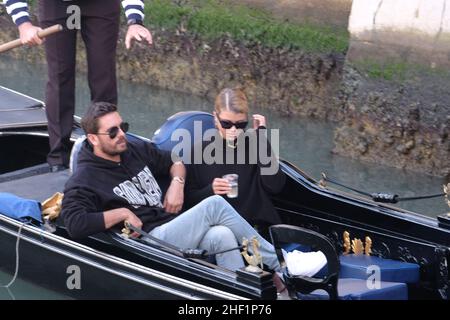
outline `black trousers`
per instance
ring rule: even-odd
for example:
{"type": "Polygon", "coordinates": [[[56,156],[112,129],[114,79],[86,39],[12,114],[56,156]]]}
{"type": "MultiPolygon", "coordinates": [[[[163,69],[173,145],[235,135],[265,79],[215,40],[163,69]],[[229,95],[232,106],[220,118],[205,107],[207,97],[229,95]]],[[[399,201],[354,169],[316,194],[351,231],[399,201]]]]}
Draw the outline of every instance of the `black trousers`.
{"type": "Polygon", "coordinates": [[[39,0],[39,18],[41,27],[45,28],[55,24],[62,24],[64,30],[47,38],[45,42],[46,59],[48,66],[48,80],[46,90],[46,111],[50,141],[50,151],[46,159],[50,165],[64,165],[68,166],[70,158],[70,138],[72,130],[75,107],[75,79],[77,30],[68,28],[67,19],[73,12],[67,13],[67,8],[72,5],[76,5],[80,8],[81,18],[80,32],[87,51],[88,79],[92,102],[104,101],[117,104],[116,61],[116,50],[119,32],[120,12],[120,0],[79,0],[73,1],[51,0],[39,0]]]}

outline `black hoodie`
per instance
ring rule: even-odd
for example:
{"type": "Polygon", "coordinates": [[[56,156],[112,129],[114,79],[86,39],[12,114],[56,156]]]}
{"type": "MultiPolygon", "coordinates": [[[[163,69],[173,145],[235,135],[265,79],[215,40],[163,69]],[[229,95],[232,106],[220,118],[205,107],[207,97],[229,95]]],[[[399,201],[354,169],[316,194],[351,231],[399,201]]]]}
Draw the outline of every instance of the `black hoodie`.
{"type": "MultiPolygon", "coordinates": [[[[169,175],[171,165],[173,164],[170,152],[158,150],[153,144],[143,141],[128,141],[128,149],[121,155],[121,163],[110,161],[95,155],[87,141],[84,142],[79,154],[77,169],[67,182],[65,186],[61,215],[69,233],[74,238],[82,238],[105,230],[103,211],[124,207],[129,209],[137,215],[143,223],[143,230],[148,231],[171,220],[175,216],[164,211],[161,202],[161,190],[155,178],[169,175]]],[[[123,222],[114,227],[120,230],[123,226],[123,222]]]]}

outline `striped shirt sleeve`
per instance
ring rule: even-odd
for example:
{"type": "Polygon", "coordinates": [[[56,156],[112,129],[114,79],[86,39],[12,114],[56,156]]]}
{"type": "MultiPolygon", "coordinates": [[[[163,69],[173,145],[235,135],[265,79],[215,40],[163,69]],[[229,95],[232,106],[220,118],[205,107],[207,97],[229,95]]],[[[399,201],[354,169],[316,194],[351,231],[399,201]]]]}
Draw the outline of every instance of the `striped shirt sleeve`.
{"type": "Polygon", "coordinates": [[[3,4],[6,6],[6,10],[8,14],[12,17],[13,22],[18,26],[23,23],[25,22],[29,22],[30,20],[27,3],[26,0],[3,0],[3,4]]]}
{"type": "Polygon", "coordinates": [[[122,7],[124,8],[125,14],[128,20],[130,19],[134,19],[142,21],[144,20],[144,2],[141,0],[123,0],[122,3],[122,7]]]}

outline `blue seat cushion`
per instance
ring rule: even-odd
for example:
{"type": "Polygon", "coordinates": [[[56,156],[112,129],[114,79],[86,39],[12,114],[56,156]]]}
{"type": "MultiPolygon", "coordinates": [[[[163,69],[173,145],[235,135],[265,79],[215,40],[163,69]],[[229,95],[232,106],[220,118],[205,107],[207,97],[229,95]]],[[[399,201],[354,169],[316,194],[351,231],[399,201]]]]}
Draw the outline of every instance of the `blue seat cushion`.
{"type": "MultiPolygon", "coordinates": [[[[408,300],[408,293],[407,284],[403,283],[388,282],[380,281],[380,288],[369,288],[366,280],[356,279],[338,279],[338,299],[341,300],[408,300]]],[[[297,296],[299,299],[314,300],[323,300],[328,299],[328,294],[322,290],[316,290],[309,294],[304,294],[298,293],[297,296]]]]}
{"type": "Polygon", "coordinates": [[[348,278],[367,279],[374,272],[369,269],[369,274],[368,271],[368,266],[375,266],[380,269],[381,281],[393,282],[412,283],[418,282],[420,276],[419,271],[420,267],[417,264],[381,258],[374,256],[358,255],[351,254],[347,255],[342,255],[339,257],[340,261],[340,271],[339,278],[348,278]]]}
{"type": "Polygon", "coordinates": [[[42,220],[40,203],[34,200],[22,198],[10,193],[0,193],[0,213],[12,218],[18,220],[22,222],[31,222],[31,220],[41,223],[43,222],[42,220]]]}
{"type": "Polygon", "coordinates": [[[339,299],[346,300],[408,300],[408,292],[407,285],[403,283],[390,282],[380,281],[380,288],[375,288],[371,289],[369,288],[366,280],[346,278],[348,279],[338,279],[338,291],[339,299]]]}

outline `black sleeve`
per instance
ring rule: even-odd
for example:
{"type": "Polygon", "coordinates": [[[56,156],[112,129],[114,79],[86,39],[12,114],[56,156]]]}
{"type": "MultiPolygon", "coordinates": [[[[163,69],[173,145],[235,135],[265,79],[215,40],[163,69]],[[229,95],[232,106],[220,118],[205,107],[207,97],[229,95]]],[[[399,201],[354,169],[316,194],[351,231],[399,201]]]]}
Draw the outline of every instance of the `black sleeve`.
{"type": "Polygon", "coordinates": [[[208,197],[214,195],[212,187],[212,182],[205,185],[199,185],[198,183],[199,179],[196,178],[197,170],[201,168],[203,165],[188,164],[186,167],[187,175],[185,191],[185,195],[187,206],[191,207],[197,204],[208,197]]]}
{"type": "Polygon", "coordinates": [[[145,143],[145,147],[146,159],[150,167],[150,169],[155,176],[164,176],[169,175],[170,169],[174,162],[180,160],[175,154],[172,158],[172,153],[169,151],[161,150],[159,149],[151,143],[145,143]]]}
{"type": "Polygon", "coordinates": [[[102,211],[98,211],[97,207],[95,204],[95,195],[94,193],[80,187],[79,187],[66,190],[63,198],[61,216],[70,236],[75,239],[84,238],[97,233],[105,231],[104,216],[102,211]]]}
{"type": "Polygon", "coordinates": [[[261,179],[261,183],[263,187],[268,193],[272,194],[276,194],[282,191],[286,180],[286,177],[283,171],[280,169],[278,160],[275,154],[267,137],[267,131],[266,127],[262,126],[256,130],[258,144],[257,148],[258,160],[258,169],[259,175],[261,179]],[[275,173],[271,175],[263,174],[262,173],[261,169],[270,167],[272,162],[277,164],[277,169],[275,173]],[[270,162],[266,164],[262,164],[260,156],[261,156],[260,148],[262,147],[265,148],[265,155],[270,157],[270,162]]]}

